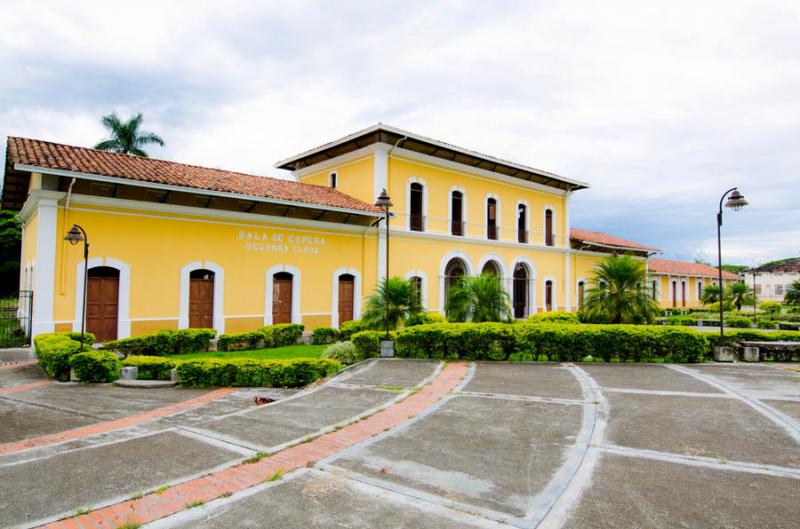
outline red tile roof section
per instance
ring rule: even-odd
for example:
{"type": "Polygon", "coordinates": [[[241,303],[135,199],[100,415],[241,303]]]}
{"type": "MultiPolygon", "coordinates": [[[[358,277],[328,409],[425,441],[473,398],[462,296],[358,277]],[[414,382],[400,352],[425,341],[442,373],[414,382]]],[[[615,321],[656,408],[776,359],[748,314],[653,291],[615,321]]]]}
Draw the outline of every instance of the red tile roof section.
{"type": "Polygon", "coordinates": [[[646,246],[611,235],[606,233],[580,229],[572,228],[570,231],[570,238],[578,242],[596,243],[602,245],[624,248],[629,248],[635,250],[660,252],[660,250],[656,248],[646,246]]]}
{"type": "MultiPolygon", "coordinates": [[[[718,272],[717,268],[701,263],[686,262],[667,259],[651,258],[648,262],[649,269],[651,273],[681,276],[692,276],[709,277],[713,278],[718,277],[718,272]]],[[[742,277],[731,272],[723,271],[723,278],[734,280],[742,279],[742,277]]]]}
{"type": "Polygon", "coordinates": [[[51,169],[57,169],[162,184],[288,201],[374,213],[380,213],[379,209],[372,205],[327,187],[218,169],[202,167],[157,159],[140,157],[19,137],[8,137],[7,166],[22,164],[51,169]]]}

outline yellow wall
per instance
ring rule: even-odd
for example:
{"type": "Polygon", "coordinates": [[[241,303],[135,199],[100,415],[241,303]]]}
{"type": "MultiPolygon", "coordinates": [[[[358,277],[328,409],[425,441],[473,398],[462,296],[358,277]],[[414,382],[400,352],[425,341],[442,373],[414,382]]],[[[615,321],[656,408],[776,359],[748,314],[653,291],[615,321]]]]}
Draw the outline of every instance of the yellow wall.
{"type": "Polygon", "coordinates": [[[329,174],[337,172],[337,190],[371,204],[375,201],[373,184],[374,170],[374,155],[370,154],[306,174],[299,178],[301,182],[329,187],[329,174]]]}
{"type": "MultiPolygon", "coordinates": [[[[650,278],[657,280],[660,284],[660,297],[658,300],[661,307],[666,308],[695,308],[702,307],[704,303],[698,298],[697,287],[698,281],[702,281],[705,287],[717,283],[717,278],[686,276],[670,276],[658,274],[652,274],[650,278]],[[682,299],[681,281],[686,281],[687,284],[685,304],[682,299]],[[677,282],[677,294],[676,301],[673,303],[672,281],[677,282]]],[[[726,291],[734,281],[725,278],[723,281],[726,291]]]]}

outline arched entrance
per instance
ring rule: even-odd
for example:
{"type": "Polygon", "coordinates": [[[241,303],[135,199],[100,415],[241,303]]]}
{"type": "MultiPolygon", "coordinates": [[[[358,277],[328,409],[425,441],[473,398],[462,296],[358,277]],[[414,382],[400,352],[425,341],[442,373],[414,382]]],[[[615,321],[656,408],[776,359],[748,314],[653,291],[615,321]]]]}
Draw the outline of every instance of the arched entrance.
{"type": "Polygon", "coordinates": [[[481,274],[488,274],[493,275],[497,277],[501,277],[501,272],[499,267],[495,261],[489,260],[484,265],[481,271],[481,274]]]}
{"type": "Polygon", "coordinates": [[[354,319],[355,277],[351,274],[341,274],[338,280],[338,310],[339,324],[354,319]]]}
{"type": "Polygon", "coordinates": [[[94,334],[97,342],[101,342],[118,339],[119,290],[120,273],[117,269],[104,266],[100,266],[89,269],[88,276],[86,311],[86,330],[94,334]]]}
{"type": "Polygon", "coordinates": [[[213,316],[214,314],[214,292],[215,272],[205,269],[197,269],[190,272],[189,309],[189,328],[214,328],[213,316]]]}
{"type": "Polygon", "coordinates": [[[529,289],[530,275],[526,266],[519,262],[515,267],[513,274],[512,303],[514,313],[514,317],[518,319],[526,317],[529,313],[529,289]]]}
{"type": "Polygon", "coordinates": [[[449,291],[452,284],[467,275],[467,266],[460,258],[452,258],[447,264],[445,268],[445,294],[444,299],[446,304],[449,295],[449,291]]]}
{"type": "Polygon", "coordinates": [[[273,275],[272,306],[272,324],[292,323],[293,279],[293,275],[288,272],[278,272],[273,275]]]}

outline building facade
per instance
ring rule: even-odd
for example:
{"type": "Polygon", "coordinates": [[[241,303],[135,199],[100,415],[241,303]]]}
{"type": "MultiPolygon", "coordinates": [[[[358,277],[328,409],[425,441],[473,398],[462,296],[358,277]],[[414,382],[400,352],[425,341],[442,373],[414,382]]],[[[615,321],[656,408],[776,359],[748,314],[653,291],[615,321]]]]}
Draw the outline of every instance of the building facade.
{"type": "MultiPolygon", "coordinates": [[[[703,305],[702,300],[703,291],[706,286],[719,284],[718,269],[705,264],[657,258],[650,258],[648,262],[648,269],[650,283],[649,287],[655,300],[664,308],[695,308],[703,305]]],[[[725,290],[733,283],[741,281],[742,277],[730,272],[723,271],[723,281],[725,290]]]]}
{"type": "Polygon", "coordinates": [[[9,138],[2,207],[19,211],[23,226],[21,290],[33,290],[33,333],[81,329],[84,280],[83,253],[63,239],[73,223],[87,230],[89,244],[86,325],[101,340],[126,337],[165,328],[214,327],[219,333],[251,330],[266,324],[293,322],[312,328],[360,318],[363,302],[384,275],[388,259],[389,275],[413,280],[426,309],[443,313],[448,287],[456,276],[496,273],[512,296],[514,317],[522,318],[539,311],[574,310],[581,304],[591,271],[600,258],[616,252],[646,259],[655,249],[605,234],[570,228],[570,196],[587,184],[379,124],[277,163],[277,167],[293,172],[294,182],[20,138],[9,138]],[[388,250],[382,212],[372,204],[384,188],[394,202],[388,250]]]}
{"type": "Polygon", "coordinates": [[[800,279],[800,258],[790,258],[764,265],[747,271],[745,275],[745,280],[750,287],[754,289],[756,295],[759,302],[768,301],[783,302],[786,293],[792,283],[800,279]]]}

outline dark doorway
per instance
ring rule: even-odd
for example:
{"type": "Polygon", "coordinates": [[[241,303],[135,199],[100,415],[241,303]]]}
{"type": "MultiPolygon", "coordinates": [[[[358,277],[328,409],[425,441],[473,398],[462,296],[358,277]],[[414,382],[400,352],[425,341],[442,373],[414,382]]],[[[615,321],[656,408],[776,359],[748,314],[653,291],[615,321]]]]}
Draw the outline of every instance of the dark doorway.
{"type": "Polygon", "coordinates": [[[548,312],[553,310],[553,282],[549,280],[545,282],[545,308],[548,312]]]}
{"type": "Polygon", "coordinates": [[[273,275],[273,309],[272,307],[273,324],[290,323],[292,322],[293,277],[291,273],[285,272],[281,272],[273,275]]]}
{"type": "Polygon", "coordinates": [[[518,319],[523,318],[528,314],[528,305],[529,279],[527,268],[522,264],[517,264],[513,274],[513,287],[512,292],[514,317],[518,319]]]}
{"type": "Polygon", "coordinates": [[[424,231],[423,200],[423,186],[418,183],[412,183],[410,187],[410,217],[409,222],[411,231],[424,231]]]}
{"type": "Polygon", "coordinates": [[[90,269],[88,275],[86,315],[86,330],[94,334],[98,343],[117,339],[119,291],[119,270],[109,267],[96,267],[90,269]]]}
{"type": "Polygon", "coordinates": [[[353,320],[354,316],[354,307],[355,277],[350,274],[344,274],[339,276],[338,289],[338,303],[339,325],[344,322],[353,320]]]}
{"type": "Polygon", "coordinates": [[[214,296],[214,272],[203,269],[191,271],[190,277],[189,318],[189,328],[213,328],[214,296]]]}
{"type": "Polygon", "coordinates": [[[451,234],[455,236],[464,236],[463,207],[463,194],[458,191],[453,191],[451,201],[451,211],[452,215],[451,226],[451,234]]]}

